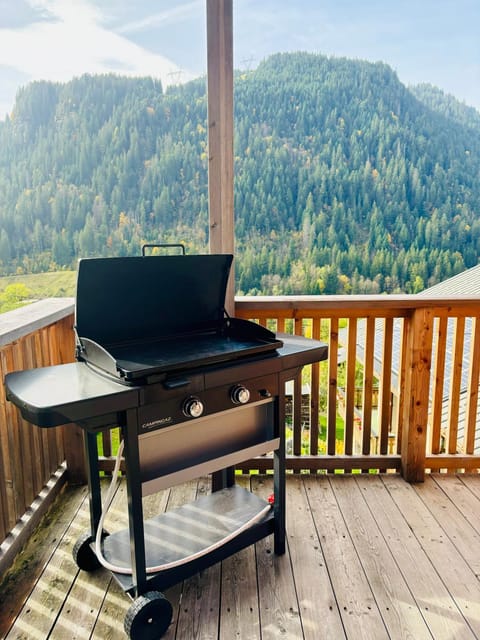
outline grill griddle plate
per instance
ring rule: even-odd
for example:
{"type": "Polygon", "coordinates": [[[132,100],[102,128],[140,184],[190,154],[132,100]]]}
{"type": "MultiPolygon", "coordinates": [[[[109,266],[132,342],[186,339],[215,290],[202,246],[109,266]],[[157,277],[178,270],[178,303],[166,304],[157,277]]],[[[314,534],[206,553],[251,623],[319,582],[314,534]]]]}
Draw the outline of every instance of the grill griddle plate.
{"type": "MultiPolygon", "coordinates": [[[[116,361],[117,370],[125,380],[135,380],[161,372],[180,371],[190,368],[203,366],[224,361],[228,361],[245,356],[259,353],[263,350],[272,351],[272,343],[268,342],[262,344],[259,340],[244,340],[207,335],[187,338],[183,337],[174,342],[161,341],[156,343],[117,347],[111,350],[111,354],[116,361]]],[[[282,346],[279,341],[276,346],[282,346]]]]}

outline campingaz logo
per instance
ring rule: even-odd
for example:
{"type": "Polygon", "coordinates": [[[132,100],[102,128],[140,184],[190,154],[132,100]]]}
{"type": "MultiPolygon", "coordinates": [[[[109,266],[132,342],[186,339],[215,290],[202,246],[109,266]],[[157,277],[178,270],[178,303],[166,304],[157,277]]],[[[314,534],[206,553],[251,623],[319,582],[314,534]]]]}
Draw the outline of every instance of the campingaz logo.
{"type": "Polygon", "coordinates": [[[149,430],[160,427],[165,426],[171,423],[173,419],[172,416],[167,416],[169,417],[166,417],[151,421],[143,423],[141,426],[142,431],[143,430],[149,430]]]}

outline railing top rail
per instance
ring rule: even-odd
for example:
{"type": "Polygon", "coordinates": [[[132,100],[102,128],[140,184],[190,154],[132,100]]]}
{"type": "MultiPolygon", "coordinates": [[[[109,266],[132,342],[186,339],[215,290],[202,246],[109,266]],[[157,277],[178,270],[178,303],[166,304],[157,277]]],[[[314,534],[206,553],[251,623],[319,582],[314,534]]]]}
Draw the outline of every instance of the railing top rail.
{"type": "Polygon", "coordinates": [[[404,315],[412,310],[422,308],[470,310],[473,316],[480,312],[480,296],[451,295],[447,296],[424,296],[416,294],[367,295],[299,295],[283,296],[238,296],[234,299],[238,309],[275,311],[280,310],[311,310],[326,313],[333,310],[337,311],[346,310],[350,312],[365,309],[403,312],[398,315],[404,315]]]}
{"type": "Polygon", "coordinates": [[[47,298],[8,312],[0,314],[0,347],[9,344],[25,336],[64,318],[73,313],[74,309],[74,298],[47,298]]]}
{"type": "MultiPolygon", "coordinates": [[[[282,312],[290,316],[292,311],[315,311],[322,315],[334,312],[339,313],[345,309],[346,315],[360,315],[363,310],[389,315],[405,316],[414,309],[429,308],[462,312],[468,315],[480,315],[480,296],[451,295],[447,297],[399,294],[379,295],[360,295],[246,296],[236,296],[235,301],[238,310],[254,312],[282,312]]],[[[8,344],[20,338],[57,321],[73,313],[75,305],[75,298],[48,298],[0,315],[0,346],[8,344]]]]}

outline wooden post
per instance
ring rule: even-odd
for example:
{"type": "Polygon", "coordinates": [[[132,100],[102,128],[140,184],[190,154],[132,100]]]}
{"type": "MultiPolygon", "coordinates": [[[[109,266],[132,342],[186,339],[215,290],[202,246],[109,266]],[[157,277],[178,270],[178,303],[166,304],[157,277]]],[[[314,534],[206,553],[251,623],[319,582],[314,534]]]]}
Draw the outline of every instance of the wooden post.
{"type": "Polygon", "coordinates": [[[70,485],[79,485],[87,483],[86,463],[84,445],[84,431],[78,424],[68,424],[63,427],[65,460],[67,464],[67,478],[70,485]]]}
{"type": "Polygon", "coordinates": [[[408,323],[407,330],[405,380],[402,428],[401,467],[403,477],[409,482],[423,482],[425,474],[425,464],[429,402],[429,393],[432,350],[433,314],[431,309],[414,309],[412,316],[404,321],[408,323]]]}
{"type": "MultiPolygon", "coordinates": [[[[211,253],[234,253],[233,177],[233,31],[232,0],[207,0],[207,52],[208,74],[208,159],[209,223],[209,245],[211,253]]],[[[226,308],[229,315],[234,315],[234,268],[232,267],[226,298],[226,308]]]]}

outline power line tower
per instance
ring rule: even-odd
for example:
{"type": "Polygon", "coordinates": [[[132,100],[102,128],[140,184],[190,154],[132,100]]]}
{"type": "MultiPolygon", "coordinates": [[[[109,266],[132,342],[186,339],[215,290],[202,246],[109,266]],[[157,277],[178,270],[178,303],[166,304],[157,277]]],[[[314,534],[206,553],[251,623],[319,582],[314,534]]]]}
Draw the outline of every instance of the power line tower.
{"type": "Polygon", "coordinates": [[[167,75],[171,80],[168,84],[176,85],[180,84],[184,72],[180,69],[181,70],[172,71],[167,74],[167,75]]]}
{"type": "Polygon", "coordinates": [[[255,62],[255,58],[251,57],[247,58],[245,58],[240,61],[240,67],[242,71],[249,73],[252,69],[253,63],[255,62]]]}

